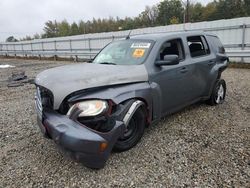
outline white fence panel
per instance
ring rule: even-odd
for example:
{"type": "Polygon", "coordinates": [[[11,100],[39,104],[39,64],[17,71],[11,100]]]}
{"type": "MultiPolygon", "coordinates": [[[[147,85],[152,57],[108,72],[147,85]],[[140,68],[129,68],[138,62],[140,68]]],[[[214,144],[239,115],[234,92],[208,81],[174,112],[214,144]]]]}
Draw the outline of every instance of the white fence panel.
{"type": "MultiPolygon", "coordinates": [[[[56,56],[54,55],[65,57],[75,56],[89,58],[93,58],[96,53],[106,45],[114,40],[126,37],[130,31],[119,31],[115,32],[98,33],[64,37],[52,38],[18,42],[8,43],[4,42],[0,44],[0,55],[16,55],[49,56],[56,56]]],[[[178,31],[189,30],[203,30],[218,35],[224,45],[225,45],[226,51],[236,50],[235,53],[228,53],[233,55],[232,60],[237,60],[250,62],[250,58],[245,58],[250,56],[250,54],[243,52],[245,54],[243,59],[241,54],[237,50],[248,50],[250,47],[250,17],[244,17],[242,18],[238,18],[226,20],[221,20],[206,22],[190,23],[173,25],[153,27],[139,29],[135,29],[131,31],[131,35],[134,35],[150,33],[157,33],[178,31]],[[235,58],[235,54],[239,54],[239,58],[235,58]]]]}

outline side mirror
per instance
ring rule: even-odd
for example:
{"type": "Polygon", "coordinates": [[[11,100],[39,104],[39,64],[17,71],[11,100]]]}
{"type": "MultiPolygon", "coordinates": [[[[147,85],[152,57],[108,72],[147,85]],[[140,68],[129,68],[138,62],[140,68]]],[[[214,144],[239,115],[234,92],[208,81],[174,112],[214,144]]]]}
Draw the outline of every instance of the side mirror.
{"type": "Polygon", "coordinates": [[[227,55],[226,54],[218,53],[216,55],[217,60],[222,61],[229,61],[229,59],[227,55]]]}
{"type": "Polygon", "coordinates": [[[155,62],[155,65],[159,66],[170,65],[175,65],[179,64],[179,59],[178,55],[165,55],[164,58],[164,60],[160,60],[155,62]]]}

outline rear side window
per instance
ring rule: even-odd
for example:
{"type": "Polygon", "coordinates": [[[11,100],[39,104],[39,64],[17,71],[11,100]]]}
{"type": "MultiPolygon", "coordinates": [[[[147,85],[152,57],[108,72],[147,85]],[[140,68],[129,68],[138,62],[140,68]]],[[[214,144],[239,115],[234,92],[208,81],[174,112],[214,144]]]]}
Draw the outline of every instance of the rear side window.
{"type": "Polygon", "coordinates": [[[193,57],[197,57],[206,55],[210,54],[210,51],[206,40],[204,36],[191,36],[193,37],[188,37],[187,39],[190,52],[192,58],[193,57]]]}
{"type": "Polygon", "coordinates": [[[209,36],[209,39],[212,40],[213,45],[216,51],[216,52],[224,54],[225,53],[225,49],[219,38],[215,36],[209,36]]]}

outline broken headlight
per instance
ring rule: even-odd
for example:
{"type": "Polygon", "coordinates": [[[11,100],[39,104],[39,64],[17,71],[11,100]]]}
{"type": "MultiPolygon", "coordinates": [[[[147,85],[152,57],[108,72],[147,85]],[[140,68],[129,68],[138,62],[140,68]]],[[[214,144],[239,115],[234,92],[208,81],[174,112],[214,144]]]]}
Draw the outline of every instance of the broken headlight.
{"type": "Polygon", "coordinates": [[[89,101],[85,101],[79,102],[73,105],[69,110],[67,114],[69,116],[73,116],[77,115],[77,117],[87,117],[96,116],[105,113],[108,109],[108,105],[107,101],[99,100],[87,100],[89,101]]]}

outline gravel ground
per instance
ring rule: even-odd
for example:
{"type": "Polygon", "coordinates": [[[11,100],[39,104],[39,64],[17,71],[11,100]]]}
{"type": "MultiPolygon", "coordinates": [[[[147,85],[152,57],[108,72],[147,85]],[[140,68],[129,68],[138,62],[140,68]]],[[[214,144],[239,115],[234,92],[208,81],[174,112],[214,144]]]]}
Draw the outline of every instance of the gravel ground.
{"type": "Polygon", "coordinates": [[[221,105],[214,107],[203,104],[196,104],[168,117],[164,118],[160,123],[153,125],[147,129],[142,140],[135,148],[123,153],[112,153],[104,169],[98,170],[89,169],[80,164],[73,161],[60,153],[53,141],[44,139],[36,127],[36,116],[34,104],[34,86],[30,84],[14,88],[8,88],[6,79],[10,76],[13,70],[25,70],[28,77],[33,77],[39,72],[47,68],[70,63],[64,62],[5,59],[1,59],[0,64],[10,64],[17,67],[6,69],[0,69],[0,146],[1,150],[0,157],[0,187],[128,187],[250,187],[250,69],[227,69],[223,76],[227,83],[228,91],[226,101],[221,105]]]}

